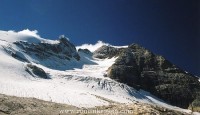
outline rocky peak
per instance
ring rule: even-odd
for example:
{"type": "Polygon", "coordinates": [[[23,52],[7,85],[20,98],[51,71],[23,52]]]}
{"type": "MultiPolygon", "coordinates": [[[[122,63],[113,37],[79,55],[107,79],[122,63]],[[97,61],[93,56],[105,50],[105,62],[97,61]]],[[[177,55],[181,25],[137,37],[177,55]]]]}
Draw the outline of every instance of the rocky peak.
{"type": "Polygon", "coordinates": [[[173,64],[162,56],[156,55],[150,51],[141,46],[137,44],[131,44],[128,48],[118,49],[110,48],[105,46],[98,50],[99,53],[106,57],[108,57],[112,50],[117,51],[111,56],[118,56],[117,60],[115,62],[108,70],[107,76],[120,82],[124,83],[137,89],[142,89],[152,93],[153,94],[167,102],[173,105],[175,105],[183,108],[187,108],[195,101],[200,98],[200,84],[197,78],[191,74],[189,74],[173,64]],[[111,51],[107,49],[112,49],[111,51]]]}
{"type": "Polygon", "coordinates": [[[78,60],[80,60],[80,56],[78,54],[76,50],[76,47],[70,42],[69,42],[68,38],[64,37],[65,36],[60,36],[59,40],[60,44],[59,42],[58,47],[59,48],[63,51],[60,51],[64,54],[68,55],[69,57],[73,57],[78,60]]]}
{"type": "Polygon", "coordinates": [[[120,49],[119,48],[115,48],[111,46],[107,45],[103,45],[103,46],[99,48],[95,51],[94,50],[93,57],[102,59],[115,57],[116,56],[119,54],[120,49]]]}
{"type": "Polygon", "coordinates": [[[69,42],[68,38],[67,38],[64,36],[60,36],[59,39],[60,44],[63,44],[68,47],[72,47],[75,48],[75,46],[71,43],[69,42]]]}

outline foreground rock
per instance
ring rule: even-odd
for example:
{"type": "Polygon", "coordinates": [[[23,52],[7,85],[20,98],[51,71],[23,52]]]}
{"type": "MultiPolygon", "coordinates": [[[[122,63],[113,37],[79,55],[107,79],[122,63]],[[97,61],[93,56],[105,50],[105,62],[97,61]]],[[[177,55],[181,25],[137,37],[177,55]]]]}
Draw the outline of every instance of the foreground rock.
{"type": "Polygon", "coordinates": [[[171,114],[176,115],[189,115],[186,113],[171,110],[164,108],[136,102],[132,104],[125,104],[113,103],[109,106],[104,106],[93,108],[78,108],[73,106],[62,104],[54,103],[40,100],[33,98],[24,98],[20,97],[8,96],[0,94],[0,114],[3,115],[52,115],[88,115],[86,114],[93,115],[109,115],[113,114],[118,115],[129,115],[138,114],[145,115],[143,114],[150,115],[148,114],[157,115],[167,115],[171,114]]]}
{"type": "Polygon", "coordinates": [[[58,115],[61,109],[62,110],[69,109],[69,110],[73,109],[77,109],[77,108],[72,106],[61,104],[53,103],[40,100],[33,98],[26,98],[20,97],[8,96],[0,94],[0,115],[34,115],[58,115]]]}

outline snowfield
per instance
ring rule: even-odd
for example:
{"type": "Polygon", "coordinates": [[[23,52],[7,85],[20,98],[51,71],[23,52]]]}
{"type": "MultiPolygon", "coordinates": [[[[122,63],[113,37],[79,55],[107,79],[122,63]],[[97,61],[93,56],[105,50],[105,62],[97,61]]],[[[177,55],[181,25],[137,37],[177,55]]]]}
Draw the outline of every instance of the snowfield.
{"type": "MultiPolygon", "coordinates": [[[[106,70],[112,65],[117,58],[107,59],[96,59],[84,54],[80,52],[79,54],[81,57],[80,61],[72,60],[64,62],[58,62],[51,64],[55,68],[57,67],[60,69],[54,69],[44,66],[51,63],[51,60],[47,60],[44,64],[40,64],[35,58],[23,52],[20,48],[16,46],[13,42],[18,41],[25,41],[33,43],[38,43],[43,42],[51,44],[55,44],[59,41],[47,40],[42,38],[35,33],[28,30],[24,31],[26,32],[0,31],[0,93],[3,94],[21,97],[32,97],[40,99],[59,103],[63,103],[80,107],[91,107],[107,105],[111,104],[111,102],[122,103],[131,103],[137,101],[144,103],[155,104],[172,109],[181,111],[190,112],[190,110],[183,109],[176,107],[170,105],[155,97],[149,93],[142,90],[138,91],[124,84],[115,81],[109,78],[104,76],[106,74],[106,70]],[[16,52],[25,57],[29,62],[38,67],[42,68],[48,75],[52,79],[44,79],[36,77],[31,76],[25,69],[27,62],[20,61],[16,59],[9,55],[9,53],[5,51],[5,48],[10,48],[11,51],[16,52]],[[66,68],[64,71],[62,67],[66,68]]],[[[55,61],[54,58],[52,61],[55,61]]]]}

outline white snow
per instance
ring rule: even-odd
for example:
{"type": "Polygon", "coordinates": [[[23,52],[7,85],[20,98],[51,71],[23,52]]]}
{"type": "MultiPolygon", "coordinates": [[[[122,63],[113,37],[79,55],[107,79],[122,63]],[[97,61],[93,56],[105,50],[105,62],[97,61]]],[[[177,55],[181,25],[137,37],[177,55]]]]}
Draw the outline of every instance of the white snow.
{"type": "Polygon", "coordinates": [[[87,49],[92,52],[93,52],[99,48],[104,45],[110,45],[107,43],[102,42],[104,41],[99,41],[95,44],[83,44],[79,46],[76,46],[77,51],[79,49],[87,49]]]}
{"type": "Polygon", "coordinates": [[[99,48],[104,45],[109,46],[116,48],[126,48],[129,46],[117,46],[111,45],[107,43],[103,43],[105,42],[99,40],[99,42],[98,40],[96,44],[83,44],[79,46],[76,46],[77,51],[79,49],[87,49],[92,52],[93,52],[99,48]]]}
{"type": "Polygon", "coordinates": [[[96,59],[82,53],[80,53],[81,59],[80,61],[72,60],[64,62],[59,62],[62,60],[54,59],[40,62],[30,55],[28,55],[21,51],[21,49],[14,45],[13,42],[18,41],[25,41],[33,43],[43,42],[50,43],[55,43],[58,41],[47,40],[37,36],[29,34],[11,31],[0,31],[0,93],[3,94],[12,95],[22,97],[32,97],[44,100],[49,101],[68,104],[73,105],[79,107],[92,107],[105,105],[109,105],[108,101],[98,97],[98,96],[120,103],[131,103],[135,101],[146,103],[155,104],[172,109],[182,111],[190,112],[190,110],[186,110],[176,107],[170,105],[158,99],[149,93],[144,91],[138,91],[124,84],[115,81],[109,78],[103,76],[106,74],[106,70],[113,64],[116,58],[106,59],[96,59]],[[20,53],[20,56],[23,56],[33,64],[41,68],[48,74],[51,79],[43,79],[31,76],[25,69],[27,62],[18,61],[18,60],[12,57],[6,52],[4,48],[10,48],[11,52],[16,52],[20,53]],[[48,64],[49,65],[54,66],[54,68],[49,68],[48,64]]]}
{"type": "Polygon", "coordinates": [[[111,45],[111,47],[118,48],[128,48],[128,46],[127,45],[123,46],[117,46],[111,45]]]}
{"type": "Polygon", "coordinates": [[[91,76],[97,78],[104,78],[105,80],[104,76],[106,73],[106,71],[108,68],[109,67],[113,64],[116,59],[117,58],[113,58],[109,59],[106,59],[102,60],[98,59],[90,60],[96,64],[85,64],[81,67],[83,68],[75,68],[72,70],[67,70],[65,71],[67,75],[79,76],[86,77],[91,76]]]}
{"type": "Polygon", "coordinates": [[[38,35],[37,34],[37,30],[31,31],[27,29],[26,30],[18,31],[20,32],[16,32],[9,30],[11,31],[4,31],[0,30],[0,41],[6,41],[11,43],[12,42],[21,41],[25,41],[31,43],[36,43],[43,42],[53,44],[59,43],[58,42],[57,40],[53,41],[55,40],[49,40],[42,38],[38,35]]]}

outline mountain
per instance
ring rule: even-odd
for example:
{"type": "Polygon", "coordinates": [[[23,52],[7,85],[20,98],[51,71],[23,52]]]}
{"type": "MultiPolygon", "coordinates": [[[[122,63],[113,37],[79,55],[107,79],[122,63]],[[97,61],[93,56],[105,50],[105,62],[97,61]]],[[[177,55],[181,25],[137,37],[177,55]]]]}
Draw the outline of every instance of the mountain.
{"type": "Polygon", "coordinates": [[[107,58],[118,57],[115,62],[108,70],[107,76],[112,79],[116,80],[116,81],[124,83],[136,89],[142,89],[149,92],[154,95],[171,104],[177,106],[184,108],[188,108],[191,104],[196,105],[193,103],[200,103],[200,84],[198,80],[199,78],[189,73],[184,71],[171,63],[163,57],[158,55],[153,54],[153,53],[137,44],[132,44],[125,48],[116,48],[109,46],[103,46],[94,52],[94,56],[100,58],[107,58]]]}
{"type": "Polygon", "coordinates": [[[161,107],[166,108],[166,110],[170,110],[189,113],[191,112],[188,107],[198,110],[199,106],[199,98],[200,84],[197,77],[185,72],[161,56],[156,55],[144,48],[136,44],[132,44],[125,47],[105,45],[92,52],[87,49],[77,49],[66,37],[61,36],[56,40],[48,40],[36,35],[26,33],[10,31],[0,31],[0,94],[16,96],[21,100],[24,99],[19,97],[35,98],[56,103],[66,104],[72,107],[85,108],[103,107],[113,105],[124,106],[125,109],[128,104],[134,105],[136,103],[138,108],[144,105],[151,107],[156,105],[155,110],[161,107]]]}

